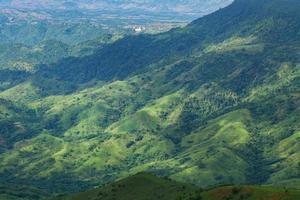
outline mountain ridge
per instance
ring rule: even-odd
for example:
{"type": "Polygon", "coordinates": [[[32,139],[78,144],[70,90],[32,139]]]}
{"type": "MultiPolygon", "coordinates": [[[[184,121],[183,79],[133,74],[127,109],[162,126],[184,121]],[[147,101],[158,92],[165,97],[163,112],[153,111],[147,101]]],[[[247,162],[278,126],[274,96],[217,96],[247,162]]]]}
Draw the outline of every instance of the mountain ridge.
{"type": "MultiPolygon", "coordinates": [[[[122,79],[125,77],[121,74],[129,74],[126,72],[122,72],[122,70],[137,71],[141,67],[146,67],[152,63],[139,63],[139,60],[145,60],[154,63],[169,55],[175,56],[187,50],[190,51],[194,51],[191,49],[204,45],[212,40],[217,41],[222,41],[226,37],[239,37],[238,35],[227,35],[232,33],[232,25],[221,25],[216,22],[222,21],[218,15],[228,14],[227,10],[240,10],[241,4],[245,8],[249,9],[250,8],[244,5],[245,1],[241,0],[234,3],[227,8],[195,21],[188,25],[186,29],[176,29],[166,33],[162,33],[159,38],[151,35],[131,36],[119,41],[109,46],[93,58],[94,57],[88,57],[89,62],[94,62],[94,65],[99,68],[90,73],[94,76],[105,77],[108,79],[114,78],[114,74],[109,73],[116,73],[113,68],[115,68],[119,71],[120,75],[115,74],[122,79]],[[217,29],[206,25],[207,22],[221,27],[217,29]],[[110,63],[109,69],[104,67],[108,65],[104,62],[109,62],[113,59],[117,64],[110,63]],[[130,48],[131,52],[123,52],[123,49],[126,49],[128,45],[132,45],[130,48]],[[170,35],[172,39],[171,41],[164,41],[163,37],[167,37],[170,35]],[[159,52],[159,54],[149,53],[152,49],[155,52],[159,52]],[[134,63],[137,67],[130,69],[134,63]],[[118,59],[110,58],[110,56],[118,57],[118,59]],[[163,46],[168,46],[172,45],[169,49],[163,46]],[[199,36],[198,32],[202,32],[203,34],[199,36]],[[127,57],[132,60],[127,61],[127,57]],[[150,59],[146,57],[150,55],[150,59]]],[[[258,40],[266,40],[272,35],[277,35],[273,32],[266,33],[257,33],[258,40]]],[[[290,40],[296,36],[295,40],[299,40],[299,34],[294,35],[292,31],[287,34],[282,35],[290,40]]],[[[232,12],[233,16],[229,17],[239,21],[239,13],[232,12]]],[[[297,19],[289,18],[287,24],[292,25],[291,21],[297,21],[297,19]]],[[[252,8],[249,12],[256,14],[254,9],[261,8],[261,6],[252,8]]],[[[77,69],[70,69],[70,72],[63,75],[66,77],[77,69]]],[[[255,19],[250,18],[245,19],[253,23],[255,19]]],[[[281,31],[291,29],[288,27],[283,27],[281,31]]],[[[259,2],[252,0],[252,4],[256,5],[259,2]]],[[[65,65],[62,63],[58,65],[58,73],[60,73],[59,65],[65,65]]],[[[280,39],[280,34],[277,38],[273,38],[279,41],[280,39]]],[[[241,35],[240,37],[247,37],[249,34],[247,35],[241,35]]],[[[80,69],[80,66],[75,66],[75,68],[80,69]]],[[[297,30],[296,26],[291,30],[297,30]]],[[[43,68],[42,73],[47,70],[43,68]]],[[[280,42],[287,42],[286,39],[280,42]]],[[[289,8],[294,8],[293,6],[289,6],[289,8]]],[[[93,78],[87,78],[87,81],[93,78]]],[[[263,5],[269,2],[268,0],[263,5]]],[[[236,25],[236,22],[231,23],[236,25]]],[[[80,63],[82,61],[75,61],[80,63]]]]}

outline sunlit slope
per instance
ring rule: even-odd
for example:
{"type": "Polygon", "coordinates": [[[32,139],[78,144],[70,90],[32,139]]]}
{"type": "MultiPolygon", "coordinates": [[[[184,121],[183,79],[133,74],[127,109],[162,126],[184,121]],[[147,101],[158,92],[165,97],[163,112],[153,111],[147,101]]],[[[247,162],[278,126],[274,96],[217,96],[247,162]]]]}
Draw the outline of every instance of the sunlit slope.
{"type": "MultiPolygon", "coordinates": [[[[85,90],[75,94],[64,96],[49,97],[41,101],[37,101],[30,106],[36,110],[44,113],[43,122],[48,131],[31,140],[20,144],[13,151],[3,155],[2,169],[19,172],[13,176],[28,178],[31,172],[38,179],[54,176],[56,181],[74,180],[88,180],[87,183],[101,183],[111,181],[123,174],[127,175],[127,169],[132,173],[147,170],[154,170],[182,181],[191,182],[203,186],[221,183],[270,182],[276,183],[287,180],[297,178],[298,168],[298,155],[297,132],[289,131],[293,126],[297,126],[297,110],[289,111],[285,108],[280,108],[282,117],[276,124],[266,116],[256,113],[265,108],[257,103],[254,110],[251,103],[243,109],[237,109],[217,117],[211,116],[201,110],[191,115],[188,105],[204,98],[208,105],[214,105],[212,110],[216,112],[223,104],[202,96],[196,93],[191,96],[181,90],[159,98],[150,103],[145,103],[144,94],[142,97],[136,96],[135,88],[123,81],[99,88],[85,90]],[[205,122],[192,121],[196,114],[204,118],[212,118],[205,122]],[[77,174],[67,178],[62,174],[77,174]],[[290,135],[283,136],[288,130],[290,135]],[[105,176],[108,172],[112,176],[105,176]],[[59,178],[53,174],[60,174],[59,178]],[[187,128],[184,124],[190,124],[187,128]]],[[[228,105],[232,106],[239,102],[234,96],[229,98],[221,92],[229,101],[228,105]]],[[[298,105],[298,100],[294,99],[292,103],[298,105]]],[[[220,102],[224,99],[220,94],[220,102]]]]}

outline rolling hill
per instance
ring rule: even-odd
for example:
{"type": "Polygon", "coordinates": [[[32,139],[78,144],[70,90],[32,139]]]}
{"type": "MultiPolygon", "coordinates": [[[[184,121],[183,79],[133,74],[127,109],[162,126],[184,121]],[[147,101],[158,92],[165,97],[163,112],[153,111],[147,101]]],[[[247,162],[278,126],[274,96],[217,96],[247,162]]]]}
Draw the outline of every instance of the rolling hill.
{"type": "MultiPolygon", "coordinates": [[[[107,34],[112,33],[108,30],[104,30],[106,29],[99,23],[94,23],[87,20],[79,20],[69,21],[73,18],[71,13],[64,13],[67,19],[61,19],[59,14],[47,14],[47,11],[20,10],[16,8],[12,9],[13,8],[0,7],[0,44],[5,44],[9,43],[18,44],[20,43],[28,46],[32,46],[37,45],[42,42],[50,40],[55,40],[71,45],[77,44],[91,40],[95,39],[103,34],[107,34]]],[[[118,33],[115,30],[114,33],[118,33]]]]}
{"type": "MultiPolygon", "coordinates": [[[[34,72],[29,74],[16,74],[21,80],[0,93],[4,105],[0,107],[3,111],[0,120],[6,122],[1,127],[1,131],[14,122],[15,118],[10,118],[16,108],[23,108],[18,119],[31,128],[27,137],[19,139],[19,133],[13,129],[13,139],[7,134],[1,134],[3,145],[0,157],[0,183],[25,184],[44,190],[52,194],[76,192],[115,181],[143,171],[150,172],[160,176],[166,176],[177,181],[196,185],[204,188],[222,184],[244,184],[282,186],[300,188],[300,129],[299,124],[300,108],[300,56],[300,4],[298,0],[237,0],[227,7],[193,22],[185,27],[158,34],[145,34],[128,36],[97,49],[85,56],[71,57],[38,66],[34,72]],[[31,112],[35,117],[32,123],[27,117],[31,112]]],[[[249,190],[255,190],[250,199],[266,192],[273,193],[273,188],[258,188],[255,186],[239,190],[231,199],[236,199],[249,190]]],[[[226,187],[220,190],[226,193],[234,188],[226,187]]],[[[224,198],[217,195],[211,199],[224,198]]],[[[215,195],[208,191],[205,195],[215,195]]]]}
{"type": "Polygon", "coordinates": [[[262,199],[269,200],[278,199],[293,200],[297,200],[300,195],[300,191],[298,190],[283,188],[276,188],[268,186],[225,186],[208,189],[206,190],[200,189],[190,185],[181,184],[167,179],[156,177],[152,175],[142,173],[122,180],[104,187],[91,190],[70,196],[64,196],[55,198],[52,200],[104,200],[108,199],[125,200],[129,200],[133,199],[138,200],[150,200],[154,199],[167,200],[218,200],[229,199],[233,200],[237,199],[252,200],[262,199]]]}
{"type": "Polygon", "coordinates": [[[195,191],[197,188],[194,186],[178,183],[169,179],[165,178],[159,178],[150,174],[142,173],[138,174],[130,177],[108,185],[101,188],[94,189],[81,193],[69,196],[64,196],[55,198],[52,200],[66,200],[73,199],[71,200],[92,199],[102,199],[104,200],[113,198],[114,199],[148,199],[155,199],[168,200],[175,199],[181,195],[190,193],[195,191]]]}

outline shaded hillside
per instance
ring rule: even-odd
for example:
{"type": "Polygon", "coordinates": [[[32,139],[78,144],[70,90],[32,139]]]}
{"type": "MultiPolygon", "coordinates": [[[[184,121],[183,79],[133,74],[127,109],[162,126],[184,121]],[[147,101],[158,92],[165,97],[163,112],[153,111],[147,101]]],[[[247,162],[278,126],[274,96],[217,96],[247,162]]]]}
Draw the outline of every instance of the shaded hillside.
{"type": "Polygon", "coordinates": [[[36,113],[33,110],[15,106],[12,102],[0,99],[0,128],[1,126],[0,135],[0,152],[2,153],[5,149],[12,148],[16,142],[26,139],[30,138],[39,133],[41,125],[36,121],[37,119],[36,113]]]}
{"type": "Polygon", "coordinates": [[[3,200],[34,200],[43,199],[49,197],[49,194],[45,192],[29,186],[21,185],[9,185],[5,184],[7,185],[0,185],[0,199],[3,200]]]}
{"type": "MultiPolygon", "coordinates": [[[[183,29],[175,29],[169,32],[156,35],[143,35],[127,37],[105,48],[94,55],[81,59],[64,61],[60,63],[55,67],[51,67],[50,71],[47,76],[64,80],[80,82],[86,82],[92,79],[106,80],[119,79],[123,79],[133,74],[143,71],[150,66],[162,67],[156,63],[162,62],[165,65],[176,60],[191,56],[201,55],[210,45],[220,43],[225,40],[244,39],[245,44],[240,44],[250,46],[249,42],[256,44],[258,49],[262,45],[268,45],[266,49],[270,49],[275,54],[274,47],[282,48],[286,47],[292,43],[291,46],[299,44],[299,14],[298,12],[299,2],[290,0],[286,3],[281,0],[271,1],[273,0],[259,1],[252,0],[247,2],[243,1],[244,0],[235,2],[227,8],[226,8],[195,21],[183,29]]],[[[259,63],[259,52],[256,51],[255,57],[258,57],[259,63]]],[[[253,62],[256,61],[251,58],[246,59],[253,62]]],[[[240,46],[242,51],[247,46],[240,46]]],[[[261,58],[266,59],[264,54],[261,58]]],[[[42,73],[46,73],[44,68],[42,73]]],[[[281,56],[287,59],[288,57],[281,56]]]]}
{"type": "Polygon", "coordinates": [[[263,199],[268,200],[278,199],[293,200],[297,200],[300,196],[300,191],[291,189],[270,187],[266,186],[227,186],[204,190],[191,186],[174,182],[168,179],[159,178],[148,174],[138,174],[136,175],[101,188],[99,188],[73,195],[66,197],[57,197],[52,200],[99,200],[113,199],[118,200],[129,200],[133,199],[138,200],[152,200],[156,199],[163,200],[221,200],[225,199],[238,200],[238,199],[251,200],[263,199]]]}
{"type": "Polygon", "coordinates": [[[53,65],[57,62],[68,57],[83,57],[94,53],[94,51],[98,51],[106,45],[115,41],[122,37],[121,35],[100,34],[93,40],[76,44],[77,45],[68,45],[58,40],[49,40],[40,42],[37,44],[32,46],[19,43],[8,43],[0,44],[0,71],[1,75],[0,80],[0,90],[2,91],[10,88],[26,80],[34,74],[41,65],[45,64],[49,64],[53,65]]]}
{"type": "Polygon", "coordinates": [[[78,194],[72,195],[69,197],[60,197],[54,199],[57,200],[66,200],[70,199],[74,200],[89,199],[99,199],[104,200],[113,198],[114,199],[141,199],[139,200],[153,199],[168,200],[175,199],[183,194],[192,193],[196,188],[196,187],[189,185],[178,183],[169,179],[165,178],[158,178],[150,174],[141,173],[128,178],[124,179],[112,184],[107,185],[102,188],[95,189],[85,192],[78,194]]]}

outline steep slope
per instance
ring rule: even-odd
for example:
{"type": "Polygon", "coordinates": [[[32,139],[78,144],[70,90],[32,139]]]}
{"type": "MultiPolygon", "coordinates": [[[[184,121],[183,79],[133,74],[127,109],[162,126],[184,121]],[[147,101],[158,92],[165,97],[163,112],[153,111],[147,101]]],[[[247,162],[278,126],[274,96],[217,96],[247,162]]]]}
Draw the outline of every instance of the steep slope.
{"type": "MultiPolygon", "coordinates": [[[[158,35],[144,35],[127,37],[120,41],[109,46],[93,56],[78,60],[63,62],[52,68],[48,76],[52,76],[64,80],[85,82],[92,79],[109,80],[114,78],[121,79],[128,77],[133,73],[137,73],[153,64],[160,62],[170,62],[192,54],[199,54],[213,43],[219,43],[227,39],[227,41],[238,39],[245,45],[252,43],[257,44],[257,48],[267,45],[267,49],[273,48],[284,43],[286,48],[291,43],[299,41],[299,16],[297,9],[299,6],[297,1],[292,1],[283,5],[281,0],[271,1],[252,1],[247,2],[241,1],[237,1],[228,7],[224,9],[200,19],[194,22],[184,29],[176,29],[172,31],[158,35]],[[89,68],[86,67],[86,63],[89,63],[89,68]]],[[[239,47],[243,50],[243,45],[239,47]]],[[[42,73],[46,73],[44,68],[42,73]]]]}
{"type": "Polygon", "coordinates": [[[1,93],[0,97],[16,103],[22,102],[39,114],[44,131],[32,139],[18,142],[14,148],[0,155],[0,177],[3,182],[23,182],[58,192],[71,192],[114,181],[119,178],[142,171],[149,171],[188,183],[193,183],[203,187],[219,184],[231,184],[242,183],[284,185],[299,187],[299,118],[300,35],[299,2],[294,0],[237,0],[231,6],[196,21],[184,28],[157,35],[143,35],[127,37],[105,47],[93,54],[82,58],[68,58],[54,65],[43,66],[22,84],[1,93]],[[24,95],[15,96],[20,91],[24,91],[24,95]]]}

